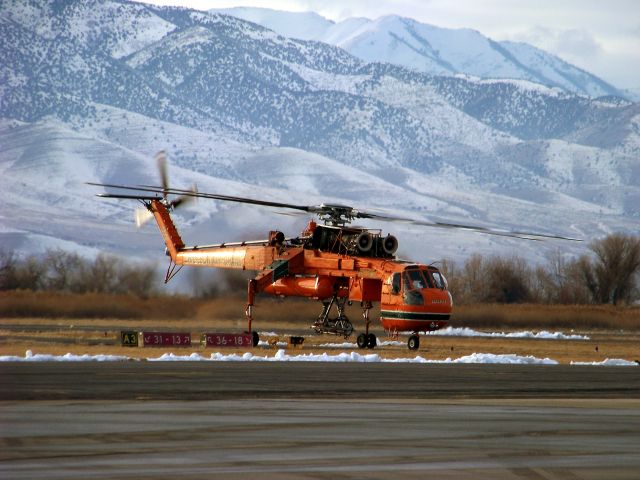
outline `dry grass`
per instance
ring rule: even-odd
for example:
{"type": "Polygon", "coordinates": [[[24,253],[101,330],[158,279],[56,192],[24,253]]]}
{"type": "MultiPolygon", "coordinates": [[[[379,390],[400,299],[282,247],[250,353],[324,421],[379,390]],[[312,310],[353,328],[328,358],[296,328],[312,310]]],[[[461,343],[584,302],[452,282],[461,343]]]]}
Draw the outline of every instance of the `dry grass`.
{"type": "MultiPolygon", "coordinates": [[[[202,332],[218,331],[239,332],[246,328],[244,313],[245,299],[238,296],[205,301],[179,297],[165,297],[142,299],[126,296],[52,294],[24,292],[0,293],[0,355],[23,355],[27,349],[37,353],[63,354],[68,352],[93,354],[106,353],[144,358],[158,356],[167,351],[183,355],[195,351],[207,356],[212,350],[203,348],[196,340],[202,332]],[[190,331],[194,344],[191,348],[133,348],[120,346],[120,330],[190,331]]],[[[455,358],[476,352],[530,355],[542,358],[549,357],[564,363],[572,361],[601,361],[608,358],[640,359],[640,309],[603,306],[487,305],[457,306],[451,324],[483,330],[553,330],[587,332],[591,340],[574,341],[498,338],[424,336],[418,354],[433,359],[455,358]]],[[[292,335],[307,334],[302,353],[342,353],[346,349],[323,346],[327,343],[344,342],[341,337],[312,336],[309,326],[321,311],[319,302],[300,299],[276,299],[258,298],[254,315],[254,328],[259,331],[277,331],[282,342],[292,335]]],[[[395,346],[387,346],[375,351],[386,358],[406,357],[413,354],[405,346],[406,337],[401,337],[403,344],[395,346]]],[[[360,307],[356,303],[346,312],[360,332],[363,326],[360,307]]],[[[387,336],[377,320],[378,311],[374,309],[372,329],[381,341],[387,336]]],[[[259,347],[253,351],[259,355],[273,355],[274,347],[259,347]]],[[[241,350],[229,350],[222,353],[240,353],[241,350]]]]}
{"type": "Polygon", "coordinates": [[[636,331],[640,329],[640,307],[616,307],[609,305],[549,305],[527,304],[508,305],[500,304],[480,304],[478,305],[464,305],[456,307],[450,325],[457,326],[467,326],[473,328],[497,327],[502,328],[571,329],[587,331],[596,329],[636,331]]]}
{"type": "MultiPolygon", "coordinates": [[[[0,292],[0,318],[73,318],[96,319],[159,320],[189,320],[199,324],[214,321],[227,321],[240,322],[244,320],[245,297],[237,296],[208,300],[196,299],[180,296],[164,296],[142,299],[133,296],[96,294],[72,294],[24,291],[0,292]]],[[[612,330],[640,331],[640,307],[618,307],[603,305],[478,304],[456,306],[450,324],[454,326],[465,326],[473,328],[539,329],[612,330]]],[[[254,318],[262,324],[288,324],[306,326],[318,316],[321,310],[320,302],[297,298],[279,299],[271,297],[259,297],[256,302],[254,318]]],[[[347,315],[356,323],[360,321],[361,309],[355,304],[347,309],[347,315]]],[[[370,316],[376,320],[379,310],[374,308],[370,316]]]]}
{"type": "Polygon", "coordinates": [[[71,294],[48,292],[37,292],[25,290],[0,292],[0,318],[9,318],[40,317],[45,318],[108,318],[121,319],[166,318],[190,318],[194,316],[198,307],[197,302],[184,297],[157,297],[145,299],[127,295],[113,295],[89,293],[85,294],[71,294]]]}

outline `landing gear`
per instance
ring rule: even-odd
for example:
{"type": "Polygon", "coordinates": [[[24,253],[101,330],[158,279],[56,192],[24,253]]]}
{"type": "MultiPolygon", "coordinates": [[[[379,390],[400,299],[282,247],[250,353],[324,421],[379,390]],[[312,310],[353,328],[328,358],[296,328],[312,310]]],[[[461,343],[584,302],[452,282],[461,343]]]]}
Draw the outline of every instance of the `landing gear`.
{"type": "Polygon", "coordinates": [[[371,333],[368,334],[362,333],[357,336],[357,344],[358,348],[362,349],[367,348],[372,349],[377,346],[377,339],[375,334],[371,333]]]}
{"type": "Polygon", "coordinates": [[[376,334],[371,333],[369,334],[368,335],[368,341],[367,348],[373,349],[374,348],[377,346],[377,339],[375,335],[376,334]]]}
{"type": "Polygon", "coordinates": [[[328,301],[323,301],[323,310],[322,312],[312,327],[317,334],[325,333],[344,336],[347,339],[353,332],[354,328],[344,312],[346,307],[347,297],[338,297],[334,294],[332,298],[328,301]],[[331,308],[335,303],[338,315],[335,319],[329,319],[329,315],[331,308]]]}
{"type": "Polygon", "coordinates": [[[417,334],[412,334],[409,338],[407,344],[409,349],[412,350],[416,350],[419,348],[420,342],[419,335],[417,334]]]}
{"type": "Polygon", "coordinates": [[[248,324],[248,328],[247,333],[252,335],[252,342],[253,348],[257,346],[259,342],[259,334],[252,330],[252,317],[253,305],[255,300],[256,284],[257,283],[255,279],[251,279],[248,283],[248,291],[247,304],[245,312],[248,324]]]}
{"type": "Polygon", "coordinates": [[[375,334],[369,332],[370,322],[369,313],[372,306],[372,302],[362,302],[363,312],[363,317],[365,321],[365,332],[358,335],[357,340],[357,344],[360,349],[368,348],[371,349],[375,348],[377,345],[377,339],[375,334]]]}

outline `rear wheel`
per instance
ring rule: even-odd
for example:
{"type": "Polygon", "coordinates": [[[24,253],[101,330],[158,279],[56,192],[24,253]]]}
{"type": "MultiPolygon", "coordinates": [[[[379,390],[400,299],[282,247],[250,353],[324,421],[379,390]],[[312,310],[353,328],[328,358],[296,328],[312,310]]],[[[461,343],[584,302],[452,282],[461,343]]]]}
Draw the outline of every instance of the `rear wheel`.
{"type": "Polygon", "coordinates": [[[258,332],[254,331],[252,333],[252,342],[254,347],[256,347],[258,345],[259,341],[259,336],[258,332]]]}
{"type": "Polygon", "coordinates": [[[357,340],[357,344],[358,348],[363,349],[367,347],[369,342],[368,336],[366,334],[362,333],[358,335],[357,340]]]}
{"type": "Polygon", "coordinates": [[[367,348],[372,349],[376,347],[377,345],[377,339],[375,334],[371,333],[367,335],[367,348]]]}
{"type": "Polygon", "coordinates": [[[419,336],[414,334],[409,337],[408,342],[408,348],[411,350],[417,350],[419,347],[420,343],[419,336]]]}

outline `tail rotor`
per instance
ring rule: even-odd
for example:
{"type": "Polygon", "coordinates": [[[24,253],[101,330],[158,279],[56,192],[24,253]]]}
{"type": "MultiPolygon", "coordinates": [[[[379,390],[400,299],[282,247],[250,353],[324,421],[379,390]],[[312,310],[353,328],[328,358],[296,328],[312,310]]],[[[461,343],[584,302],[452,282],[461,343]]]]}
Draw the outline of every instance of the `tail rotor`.
{"type": "MultiPolygon", "coordinates": [[[[198,191],[196,183],[188,190],[183,190],[185,193],[172,200],[167,199],[171,190],[169,184],[169,180],[167,164],[167,156],[165,151],[161,150],[155,155],[155,159],[159,173],[161,183],[162,201],[168,209],[172,210],[185,205],[197,199],[198,191]]],[[[138,228],[143,226],[153,218],[153,214],[150,208],[138,207],[135,212],[135,221],[138,228]]]]}

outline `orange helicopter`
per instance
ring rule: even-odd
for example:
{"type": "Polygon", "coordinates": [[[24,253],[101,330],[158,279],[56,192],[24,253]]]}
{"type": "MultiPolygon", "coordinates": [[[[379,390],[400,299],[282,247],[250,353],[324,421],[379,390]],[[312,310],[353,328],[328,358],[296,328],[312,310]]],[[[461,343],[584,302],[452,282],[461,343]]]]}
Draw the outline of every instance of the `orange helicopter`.
{"type": "Polygon", "coordinates": [[[427,222],[367,212],[343,205],[327,204],[305,206],[224,195],[199,192],[194,188],[190,190],[169,188],[165,153],[160,151],[156,157],[163,186],[133,186],[93,183],[87,184],[111,189],[141,192],[135,194],[101,193],[100,197],[139,200],[145,208],[136,212],[136,220],[139,225],[149,218],[154,218],[164,239],[170,262],[165,278],[165,284],[184,266],[236,269],[256,271],[257,275],[248,282],[247,301],[245,313],[254,347],[258,344],[259,336],[252,328],[255,295],[259,292],[285,297],[292,296],[316,299],[322,302],[322,311],[312,326],[315,332],[349,337],[355,329],[345,313],[347,303],[360,302],[365,330],[357,336],[358,348],[374,348],[377,344],[376,335],[370,332],[370,312],[374,302],[380,302],[380,322],[390,336],[397,337],[400,332],[410,332],[407,344],[410,350],[419,349],[420,333],[437,330],[445,326],[451,315],[453,302],[445,277],[435,266],[418,264],[395,258],[399,241],[392,235],[383,236],[380,230],[351,226],[351,222],[356,219],[395,221],[433,227],[470,230],[495,235],[531,239],[552,238],[570,240],[576,239],[554,235],[491,229],[484,227],[442,222],[427,222]],[[186,246],[170,215],[170,211],[192,198],[203,198],[295,210],[315,215],[323,224],[311,220],[299,236],[289,239],[280,231],[270,231],[267,239],[210,245],[186,246]],[[179,195],[173,200],[169,200],[169,195],[179,195]],[[334,306],[337,314],[331,316],[334,306]]]}

